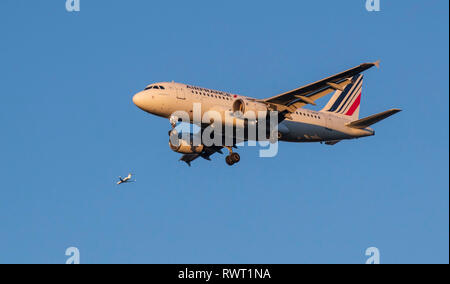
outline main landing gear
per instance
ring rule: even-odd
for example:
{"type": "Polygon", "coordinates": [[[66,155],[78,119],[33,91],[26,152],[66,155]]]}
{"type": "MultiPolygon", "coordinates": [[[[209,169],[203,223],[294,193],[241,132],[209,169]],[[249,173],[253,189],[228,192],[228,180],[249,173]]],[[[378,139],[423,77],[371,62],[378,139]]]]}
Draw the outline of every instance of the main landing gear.
{"type": "Polygon", "coordinates": [[[240,155],[237,153],[233,152],[232,147],[226,147],[230,152],[230,153],[226,158],[225,160],[228,165],[231,166],[239,162],[240,160],[240,155]]]}

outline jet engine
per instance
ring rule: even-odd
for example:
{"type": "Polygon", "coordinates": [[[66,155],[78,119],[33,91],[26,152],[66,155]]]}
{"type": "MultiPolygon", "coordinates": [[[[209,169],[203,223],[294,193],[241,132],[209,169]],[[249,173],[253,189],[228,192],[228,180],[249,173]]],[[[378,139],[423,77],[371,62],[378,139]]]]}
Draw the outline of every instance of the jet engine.
{"type": "Polygon", "coordinates": [[[245,103],[242,99],[237,99],[239,100],[235,100],[232,106],[232,109],[233,113],[239,112],[243,114],[244,114],[246,110],[245,103]]]}
{"type": "Polygon", "coordinates": [[[177,131],[173,131],[173,132],[174,133],[170,134],[169,144],[170,148],[175,152],[185,154],[198,154],[202,153],[204,149],[204,145],[202,144],[198,145],[194,145],[194,138],[192,134],[190,134],[189,140],[183,138],[181,133],[179,134],[175,132],[177,131]]]}
{"type": "Polygon", "coordinates": [[[260,112],[267,113],[268,110],[266,105],[253,99],[241,98],[237,98],[233,103],[232,108],[232,112],[235,113],[242,113],[240,114],[244,116],[243,117],[251,119],[251,118],[256,117],[257,117],[260,112]],[[249,112],[250,117],[247,117],[247,112],[249,112]]]}
{"type": "Polygon", "coordinates": [[[231,112],[225,113],[223,125],[227,126],[231,126],[241,128],[246,128],[252,125],[256,127],[257,122],[261,115],[266,118],[268,110],[266,105],[257,101],[253,99],[243,98],[237,98],[233,103],[231,108],[231,112]]]}

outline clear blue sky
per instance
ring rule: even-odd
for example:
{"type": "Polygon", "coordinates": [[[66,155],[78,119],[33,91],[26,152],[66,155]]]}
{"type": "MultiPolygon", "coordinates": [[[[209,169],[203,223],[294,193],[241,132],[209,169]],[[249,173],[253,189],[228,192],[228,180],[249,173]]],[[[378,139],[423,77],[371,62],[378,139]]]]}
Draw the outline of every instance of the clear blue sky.
{"type": "Polygon", "coordinates": [[[382,263],[449,263],[449,56],[449,1],[381,1],[382,12],[370,13],[365,10],[365,1],[270,1],[94,1],[81,0],[81,13],[66,13],[64,1],[1,0],[0,5],[1,158],[0,207],[0,263],[65,263],[65,248],[73,245],[80,249],[82,263],[365,263],[365,248],[373,246],[380,248],[382,263]],[[282,144],[278,156],[271,159],[258,159],[258,149],[253,147],[239,150],[243,161],[230,169],[222,156],[215,156],[213,162],[197,161],[191,169],[178,161],[179,156],[168,148],[168,121],[143,113],[132,104],[131,97],[151,82],[173,80],[260,98],[269,97],[365,62],[382,59],[382,69],[366,71],[361,117],[396,107],[403,108],[403,112],[375,126],[376,137],[341,143],[333,147],[316,144],[282,144]],[[130,171],[136,173],[137,183],[120,187],[115,186],[115,178],[130,171]]]}

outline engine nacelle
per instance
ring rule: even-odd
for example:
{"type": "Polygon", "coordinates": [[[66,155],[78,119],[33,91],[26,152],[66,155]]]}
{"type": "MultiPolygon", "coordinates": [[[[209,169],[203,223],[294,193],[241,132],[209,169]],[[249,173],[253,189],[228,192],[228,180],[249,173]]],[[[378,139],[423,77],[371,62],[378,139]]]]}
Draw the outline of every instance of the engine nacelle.
{"type": "Polygon", "coordinates": [[[255,118],[254,117],[258,118],[258,115],[260,112],[267,113],[268,110],[266,105],[264,104],[251,99],[241,98],[237,98],[233,103],[232,108],[232,112],[235,113],[241,113],[245,118],[250,119],[250,120],[255,118]]]}
{"type": "Polygon", "coordinates": [[[194,145],[192,137],[192,135],[190,141],[186,141],[186,140],[181,138],[177,136],[171,137],[171,139],[169,139],[169,145],[171,149],[175,152],[185,154],[198,154],[202,153],[204,149],[204,145],[200,144],[201,145],[194,145]]]}
{"type": "Polygon", "coordinates": [[[234,113],[239,112],[243,114],[246,112],[246,104],[243,99],[239,99],[235,100],[232,106],[232,112],[234,113]]]}
{"type": "Polygon", "coordinates": [[[251,125],[256,125],[258,119],[261,112],[264,119],[266,116],[268,111],[266,105],[257,101],[245,98],[237,98],[232,105],[231,112],[225,113],[223,119],[223,125],[236,127],[243,128],[247,127],[251,125]]]}

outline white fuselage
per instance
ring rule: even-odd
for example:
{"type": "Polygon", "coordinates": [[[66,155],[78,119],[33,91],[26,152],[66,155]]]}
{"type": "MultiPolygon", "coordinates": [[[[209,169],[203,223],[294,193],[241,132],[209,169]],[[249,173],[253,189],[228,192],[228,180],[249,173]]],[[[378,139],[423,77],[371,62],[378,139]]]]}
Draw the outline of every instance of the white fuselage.
{"type": "MultiPolygon", "coordinates": [[[[157,83],[150,85],[159,87],[144,90],[133,97],[134,104],[146,112],[165,118],[170,118],[176,111],[183,111],[189,114],[191,122],[194,120],[194,105],[201,105],[201,114],[213,110],[218,111],[225,115],[225,112],[233,110],[233,105],[238,99],[244,102],[247,109],[262,110],[266,107],[256,99],[238,95],[188,85],[179,83],[172,82],[170,83],[157,83]]],[[[337,141],[347,139],[351,139],[374,135],[374,131],[369,128],[361,129],[357,129],[346,126],[351,120],[341,115],[319,111],[319,112],[301,108],[291,114],[290,118],[283,121],[279,124],[278,129],[280,136],[278,140],[292,142],[322,142],[337,141]]]]}

